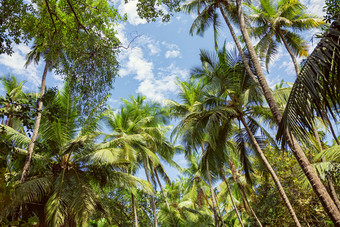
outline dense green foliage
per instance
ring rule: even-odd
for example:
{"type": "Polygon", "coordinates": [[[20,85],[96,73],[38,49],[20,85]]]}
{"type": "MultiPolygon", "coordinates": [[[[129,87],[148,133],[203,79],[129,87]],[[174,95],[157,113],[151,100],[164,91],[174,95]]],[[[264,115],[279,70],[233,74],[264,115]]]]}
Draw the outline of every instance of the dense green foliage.
{"type": "MultiPolygon", "coordinates": [[[[339,55],[340,19],[336,8],[332,8],[337,1],[326,1],[327,20],[333,23],[305,62],[294,85],[281,83],[269,90],[279,111],[284,117],[278,121],[267,98],[254,57],[249,53],[241,57],[237,51],[228,51],[225,46],[213,52],[201,50],[199,58],[202,64],[192,69],[187,80],[177,82],[179,92],[176,100],[168,100],[165,106],[139,95],[122,100],[121,107],[115,111],[107,105],[108,91],[117,73],[120,42],[116,36],[115,26],[124,20],[112,4],[105,0],[35,0],[31,2],[2,0],[0,15],[0,53],[13,54],[13,44],[32,40],[34,44],[27,63],[45,61],[42,89],[40,95],[24,90],[24,81],[18,81],[15,76],[1,77],[1,88],[6,92],[0,99],[0,226],[189,226],[329,226],[340,221],[327,207],[328,201],[317,194],[309,175],[299,160],[293,146],[288,149],[283,145],[295,135],[297,142],[336,209],[340,210],[339,192],[340,186],[340,148],[339,137],[334,129],[339,116],[339,55]],[[44,91],[46,72],[52,69],[65,77],[64,88],[44,91]],[[164,163],[178,169],[180,176],[177,180],[169,179],[164,163]],[[175,161],[175,154],[187,160],[187,167],[179,166],[175,161]],[[27,175],[22,181],[23,170],[28,162],[27,175]],[[177,123],[173,128],[168,124],[171,118],[177,123]],[[334,138],[333,145],[328,138],[330,134],[334,138]],[[140,178],[142,171],[146,180],[140,178]]],[[[307,55],[307,44],[295,32],[326,24],[319,19],[304,13],[305,7],[298,1],[280,1],[277,5],[271,1],[261,0],[258,5],[244,4],[252,14],[246,15],[249,33],[260,39],[257,57],[262,58],[265,51],[267,68],[272,54],[276,53],[278,43],[288,41],[287,50],[293,48],[292,62],[298,55],[307,55]]],[[[139,15],[149,21],[159,18],[166,22],[174,12],[181,9],[187,13],[198,13],[190,32],[201,34],[212,24],[217,37],[219,12],[227,23],[241,17],[237,10],[241,6],[233,1],[190,1],[179,8],[181,1],[139,1],[137,5],[139,15]]]]}

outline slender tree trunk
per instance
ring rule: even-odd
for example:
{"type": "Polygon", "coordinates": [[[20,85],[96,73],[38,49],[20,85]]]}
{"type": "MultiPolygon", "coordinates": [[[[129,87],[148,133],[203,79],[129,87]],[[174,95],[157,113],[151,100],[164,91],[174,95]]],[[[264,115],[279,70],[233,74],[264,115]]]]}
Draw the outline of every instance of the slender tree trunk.
{"type": "Polygon", "coordinates": [[[165,199],[166,205],[168,209],[170,217],[172,221],[174,227],[176,227],[176,223],[171,212],[169,203],[166,196],[163,188],[158,176],[156,168],[154,166],[154,170],[156,178],[157,181],[163,195],[165,199]]]}
{"type": "Polygon", "coordinates": [[[262,224],[258,218],[256,214],[252,208],[252,207],[249,203],[246,195],[243,188],[241,188],[241,192],[246,203],[252,214],[256,220],[258,225],[261,227],[262,227],[262,224]]]}
{"type": "Polygon", "coordinates": [[[227,16],[226,16],[224,11],[220,3],[218,3],[218,6],[223,17],[228,27],[233,39],[240,54],[246,70],[250,77],[252,78],[254,82],[257,82],[257,80],[254,75],[250,68],[248,61],[244,52],[239,42],[232,26],[227,16]]]}
{"type": "Polygon", "coordinates": [[[233,179],[234,182],[238,184],[238,185],[241,190],[242,198],[244,202],[250,210],[252,214],[256,220],[259,226],[262,227],[262,224],[258,218],[256,214],[250,205],[247,198],[246,194],[242,185],[238,182],[237,183],[237,178],[238,178],[235,166],[231,159],[229,158],[228,160],[229,166],[231,170],[233,179]]]}
{"type": "Polygon", "coordinates": [[[299,66],[294,55],[285,39],[281,32],[278,32],[279,35],[284,44],[284,45],[288,52],[291,58],[295,68],[296,74],[298,76],[300,71],[299,66]]]}
{"type": "Polygon", "coordinates": [[[281,184],[275,172],[266,158],[255,138],[255,137],[251,131],[251,130],[245,121],[245,119],[241,115],[240,119],[248,134],[252,142],[256,149],[256,150],[267,169],[271,175],[277,188],[278,188],[279,192],[291,215],[296,225],[297,226],[301,226],[293,208],[281,184]]]}
{"type": "Polygon", "coordinates": [[[138,227],[138,219],[136,207],[135,198],[133,193],[131,193],[131,200],[133,209],[134,221],[134,226],[137,227],[138,227]]]}
{"type": "Polygon", "coordinates": [[[37,116],[31,140],[28,147],[28,154],[27,154],[22,174],[21,178],[20,183],[24,183],[28,177],[29,169],[33,153],[35,142],[37,138],[42,114],[42,110],[43,104],[41,99],[43,96],[45,92],[45,86],[46,78],[50,62],[46,61],[42,79],[41,86],[40,97],[38,101],[37,116]]]}
{"type": "Polygon", "coordinates": [[[219,226],[217,210],[217,207],[215,198],[215,194],[213,189],[211,175],[210,176],[209,162],[207,157],[206,159],[206,165],[207,175],[209,183],[210,190],[212,198],[211,201],[212,199],[213,210],[215,226],[219,226]]]}
{"type": "MultiPolygon", "coordinates": [[[[158,227],[158,225],[156,211],[154,195],[153,193],[151,196],[151,201],[153,213],[154,221],[154,227],[158,227]]],[[[145,172],[148,182],[152,184],[150,178],[147,168],[147,164],[146,159],[144,155],[145,154],[142,154],[143,164],[145,172]]]]}
{"type": "Polygon", "coordinates": [[[340,146],[340,143],[336,135],[332,125],[328,116],[327,113],[324,113],[326,119],[329,125],[329,128],[332,134],[334,139],[338,146],[339,144],[340,146]]]}
{"type": "Polygon", "coordinates": [[[233,198],[229,184],[225,176],[224,171],[222,166],[221,170],[221,174],[223,178],[223,179],[226,184],[228,191],[229,194],[234,208],[236,212],[237,216],[238,219],[242,227],[244,227],[243,223],[242,222],[241,218],[239,214],[239,212],[233,198]]]}
{"type": "MultiPolygon", "coordinates": [[[[295,138],[290,135],[290,134],[287,128],[285,132],[286,136],[286,140],[292,152],[296,158],[300,166],[310,182],[312,186],[314,191],[317,195],[327,213],[336,226],[340,226],[340,213],[331,197],[325,188],[325,187],[311,165],[308,160],[306,156],[297,142],[295,138]]],[[[236,0],[241,31],[249,52],[256,71],[256,74],[261,87],[268,104],[275,119],[278,124],[281,122],[282,116],[275,102],[274,98],[268,85],[265,77],[262,70],[261,65],[258,59],[245,26],[243,13],[241,8],[242,0],[236,0]]]]}

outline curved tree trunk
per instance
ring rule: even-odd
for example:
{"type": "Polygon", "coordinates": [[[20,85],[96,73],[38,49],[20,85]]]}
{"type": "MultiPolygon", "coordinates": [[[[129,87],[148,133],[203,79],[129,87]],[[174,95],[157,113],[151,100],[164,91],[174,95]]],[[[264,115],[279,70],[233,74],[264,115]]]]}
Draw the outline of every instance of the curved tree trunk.
{"type": "MultiPolygon", "coordinates": [[[[300,166],[310,182],[312,186],[314,191],[318,197],[327,213],[336,226],[340,226],[340,213],[331,197],[325,188],[325,187],[311,165],[309,161],[301,148],[294,137],[290,135],[288,129],[285,130],[286,137],[287,143],[298,162],[300,166]]],[[[236,0],[241,31],[249,52],[253,63],[255,68],[257,77],[260,84],[265,97],[273,115],[278,125],[281,122],[282,116],[275,102],[274,98],[268,85],[257,56],[245,26],[244,18],[241,6],[242,2],[241,0],[236,0]]]]}
{"type": "Polygon", "coordinates": [[[154,166],[154,171],[158,184],[165,199],[166,205],[168,209],[170,217],[172,221],[174,227],[176,227],[176,223],[171,212],[169,203],[166,196],[163,188],[158,176],[156,168],[154,166]]]}
{"type": "Polygon", "coordinates": [[[298,64],[294,55],[285,39],[281,32],[278,32],[279,35],[284,44],[284,45],[288,52],[291,58],[295,68],[296,74],[298,77],[300,70],[298,64]]]}
{"type": "Polygon", "coordinates": [[[38,101],[37,115],[31,140],[28,147],[28,151],[25,162],[21,178],[20,183],[24,183],[27,179],[30,165],[32,159],[33,151],[36,139],[37,139],[42,113],[43,103],[41,99],[43,96],[45,92],[45,86],[46,78],[48,70],[50,63],[49,61],[46,61],[44,70],[42,78],[41,86],[40,97],[38,101]]]}
{"type": "Polygon", "coordinates": [[[238,219],[242,227],[244,227],[236,205],[233,198],[229,184],[225,176],[223,168],[221,168],[221,174],[223,178],[223,179],[226,184],[228,191],[229,194],[234,208],[236,212],[237,216],[238,219]]]}
{"type": "Polygon", "coordinates": [[[245,119],[241,115],[240,119],[248,134],[252,142],[256,149],[256,150],[267,169],[271,175],[277,188],[278,188],[280,194],[290,213],[290,214],[294,221],[296,225],[297,226],[301,226],[293,208],[281,184],[275,172],[266,158],[255,138],[251,130],[245,121],[245,119]]]}
{"type": "MultiPolygon", "coordinates": [[[[151,196],[151,201],[153,213],[154,223],[154,227],[158,227],[157,217],[156,212],[155,201],[154,196],[154,192],[151,196]]],[[[146,159],[144,155],[145,154],[142,154],[143,164],[146,176],[149,183],[151,183],[150,177],[147,169],[147,164],[146,159]]]]}

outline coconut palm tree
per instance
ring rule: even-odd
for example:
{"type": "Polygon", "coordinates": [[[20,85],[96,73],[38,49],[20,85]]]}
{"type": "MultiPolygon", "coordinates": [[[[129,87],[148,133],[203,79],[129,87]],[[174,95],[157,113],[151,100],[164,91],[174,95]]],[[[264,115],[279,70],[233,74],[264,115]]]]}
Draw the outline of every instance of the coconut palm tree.
{"type": "MultiPolygon", "coordinates": [[[[292,217],[298,226],[299,222],[293,209],[282,187],[276,174],[266,158],[257,140],[254,135],[256,131],[253,130],[259,127],[259,126],[251,115],[255,106],[262,104],[262,95],[256,83],[253,82],[250,78],[245,75],[244,70],[237,58],[233,57],[223,49],[214,60],[213,55],[201,50],[201,54],[202,68],[196,68],[193,75],[200,78],[205,78],[209,85],[206,89],[214,91],[215,97],[211,94],[207,98],[206,104],[207,108],[206,115],[202,114],[202,124],[204,118],[210,118],[216,122],[223,121],[229,121],[232,119],[236,119],[240,121],[246,130],[247,134],[250,137],[245,141],[249,140],[272,176],[275,183],[278,188],[283,199],[292,217]],[[245,118],[248,118],[252,126],[251,130],[245,118]]],[[[207,130],[210,134],[214,133],[214,130],[211,129],[207,130]]],[[[220,145],[215,147],[221,148],[224,147],[220,145]]],[[[244,141],[243,137],[239,142],[244,141]]],[[[222,123],[219,123],[220,128],[222,123]]],[[[226,140],[227,136],[223,139],[226,140]]]]}
{"type": "MultiPolygon", "coordinates": [[[[76,123],[79,116],[77,104],[78,98],[71,97],[67,83],[63,90],[59,92],[52,98],[42,114],[43,117],[39,135],[33,157],[33,165],[26,181],[18,185],[14,191],[12,203],[6,209],[10,209],[21,205],[21,216],[24,220],[35,213],[39,218],[41,223],[60,226],[69,225],[82,225],[87,222],[90,215],[97,210],[104,211],[101,204],[101,200],[96,191],[99,186],[106,187],[115,187],[124,186],[128,188],[134,188],[140,185],[150,192],[150,185],[142,180],[125,173],[119,172],[119,168],[125,165],[127,161],[122,159],[118,151],[110,162],[97,158],[104,153],[102,144],[96,144],[98,125],[99,118],[96,107],[87,117],[81,127],[76,123]]],[[[9,139],[19,146],[15,149],[20,151],[19,156],[26,156],[30,138],[19,132],[11,130],[9,126],[4,127],[9,139]]],[[[17,179],[17,174],[11,180],[17,179]]]]}
{"type": "MultiPolygon", "coordinates": [[[[314,192],[316,193],[324,208],[327,213],[334,223],[340,224],[340,213],[328,192],[326,190],[322,182],[313,169],[308,159],[299,145],[294,136],[291,135],[287,128],[284,129],[285,137],[286,141],[297,160],[300,166],[310,182],[313,187],[314,192]]],[[[239,21],[240,25],[240,29],[245,42],[253,64],[256,74],[257,78],[267,102],[277,124],[281,124],[280,123],[282,119],[282,115],[276,103],[272,93],[269,87],[254,48],[246,27],[244,16],[242,8],[242,0],[236,0],[239,21]]]]}
{"type": "Polygon", "coordinates": [[[276,3],[271,0],[260,0],[258,5],[251,4],[247,5],[251,11],[249,17],[252,21],[250,28],[250,35],[260,39],[260,40],[256,47],[261,59],[265,59],[266,68],[268,69],[269,62],[278,51],[278,44],[283,43],[291,58],[297,75],[299,74],[299,66],[296,60],[295,56],[308,56],[308,47],[307,42],[297,33],[314,28],[318,28],[326,24],[323,19],[305,12],[306,8],[299,0],[281,0],[276,3]]]}

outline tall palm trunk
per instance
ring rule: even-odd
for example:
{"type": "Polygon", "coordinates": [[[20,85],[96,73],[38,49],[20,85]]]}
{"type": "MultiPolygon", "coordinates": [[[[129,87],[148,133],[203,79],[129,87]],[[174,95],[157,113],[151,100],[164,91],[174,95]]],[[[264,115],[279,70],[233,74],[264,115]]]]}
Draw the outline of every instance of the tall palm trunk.
{"type": "MultiPolygon", "coordinates": [[[[288,129],[286,129],[286,140],[292,152],[296,158],[300,166],[310,182],[312,186],[314,191],[317,195],[327,213],[336,226],[340,226],[340,213],[331,197],[325,188],[323,184],[311,165],[309,161],[301,148],[294,137],[289,133],[288,129]]],[[[245,25],[244,18],[241,6],[242,2],[241,0],[236,0],[241,31],[255,68],[257,77],[265,97],[277,124],[281,123],[282,116],[275,102],[274,98],[270,89],[268,85],[257,56],[254,48],[251,41],[245,25]]]]}
{"type": "Polygon", "coordinates": [[[285,47],[287,50],[291,58],[294,65],[297,76],[299,75],[299,71],[300,71],[298,64],[294,55],[288,44],[283,35],[280,31],[278,33],[280,37],[283,42],[285,47]]]}
{"type": "Polygon", "coordinates": [[[217,206],[215,197],[215,193],[213,188],[212,181],[210,173],[209,164],[208,158],[206,158],[206,167],[208,180],[211,194],[212,198],[211,201],[212,199],[213,210],[215,226],[219,226],[218,216],[217,211],[217,206]]]}
{"type": "Polygon", "coordinates": [[[21,183],[25,182],[28,176],[29,169],[32,158],[34,146],[38,135],[42,113],[43,103],[41,99],[43,96],[45,92],[45,86],[46,78],[48,70],[50,63],[49,61],[46,61],[44,70],[42,78],[41,86],[40,97],[38,101],[37,115],[31,140],[28,147],[28,151],[25,162],[20,182],[21,183]]]}
{"type": "Polygon", "coordinates": [[[231,159],[229,157],[228,162],[229,166],[232,174],[233,180],[236,184],[236,182],[238,183],[238,185],[241,190],[242,197],[243,201],[247,206],[250,210],[252,214],[257,222],[257,224],[261,227],[262,227],[262,224],[258,218],[256,214],[249,203],[245,192],[243,187],[239,182],[237,182],[237,178],[237,174],[235,166],[231,159]]]}
{"type": "Polygon", "coordinates": [[[134,221],[134,226],[137,227],[138,227],[138,218],[136,208],[135,198],[133,193],[131,193],[131,200],[133,209],[134,221]]]}
{"type": "Polygon", "coordinates": [[[176,223],[171,212],[169,203],[165,194],[164,190],[160,181],[158,175],[156,168],[154,166],[154,171],[156,178],[157,181],[163,195],[165,199],[166,205],[168,209],[170,217],[172,221],[174,227],[176,227],[176,223]]]}
{"type": "Polygon", "coordinates": [[[251,130],[245,121],[245,119],[241,115],[240,119],[248,134],[252,142],[256,149],[256,150],[267,169],[271,175],[277,188],[278,188],[280,194],[289,211],[291,216],[295,222],[296,226],[301,226],[293,208],[281,184],[275,172],[266,158],[255,138],[251,130]]]}
{"type": "Polygon", "coordinates": [[[224,11],[220,3],[218,3],[218,6],[223,17],[228,27],[233,39],[240,54],[246,70],[250,77],[256,82],[257,80],[254,75],[250,68],[248,61],[244,52],[239,42],[232,26],[227,16],[226,16],[224,11]]]}
{"type": "Polygon", "coordinates": [[[236,205],[233,198],[229,184],[225,176],[224,171],[222,166],[221,170],[221,174],[223,178],[223,179],[226,184],[228,191],[229,194],[234,208],[236,212],[237,216],[238,219],[242,227],[244,227],[236,205]]]}
{"type": "MultiPolygon", "coordinates": [[[[157,217],[156,212],[155,201],[154,196],[154,192],[151,196],[151,201],[153,213],[154,223],[154,227],[158,227],[157,217]]],[[[152,184],[150,178],[147,168],[147,164],[146,159],[144,155],[145,154],[142,154],[143,164],[145,172],[148,182],[152,184]]]]}

